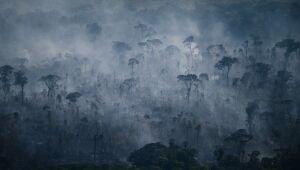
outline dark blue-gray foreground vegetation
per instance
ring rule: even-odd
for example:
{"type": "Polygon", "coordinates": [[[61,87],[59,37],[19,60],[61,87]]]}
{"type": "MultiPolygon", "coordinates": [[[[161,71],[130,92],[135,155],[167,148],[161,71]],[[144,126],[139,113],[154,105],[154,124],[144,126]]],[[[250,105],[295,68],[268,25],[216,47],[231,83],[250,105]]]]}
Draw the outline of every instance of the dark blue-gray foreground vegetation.
{"type": "Polygon", "coordinates": [[[0,1],[0,170],[81,170],[85,169],[122,170],[293,170],[300,169],[300,37],[299,31],[300,26],[300,3],[294,0],[238,1],[198,1],[194,0],[130,1],[81,0],[45,1],[30,0],[24,1],[0,1]]]}

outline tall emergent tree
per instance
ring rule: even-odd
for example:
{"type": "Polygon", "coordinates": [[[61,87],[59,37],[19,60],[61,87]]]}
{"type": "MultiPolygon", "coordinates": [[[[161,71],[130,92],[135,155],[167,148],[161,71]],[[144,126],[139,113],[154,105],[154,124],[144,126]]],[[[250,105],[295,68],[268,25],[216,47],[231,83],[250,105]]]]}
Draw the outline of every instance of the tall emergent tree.
{"type": "Polygon", "coordinates": [[[133,78],[128,78],[130,79],[125,79],[121,85],[120,86],[120,96],[122,96],[124,92],[130,93],[131,91],[132,93],[133,88],[136,87],[138,82],[137,79],[133,78]]]}
{"type": "Polygon", "coordinates": [[[193,84],[198,80],[197,76],[194,74],[188,74],[186,75],[178,75],[177,77],[178,81],[182,81],[184,84],[186,88],[186,95],[187,103],[189,103],[191,89],[193,84]]]}
{"type": "Polygon", "coordinates": [[[268,64],[263,63],[259,62],[255,62],[257,63],[253,64],[252,69],[253,71],[255,76],[254,77],[254,87],[260,88],[264,87],[265,83],[266,84],[269,73],[270,69],[271,71],[271,66],[268,64]]]}
{"type": "Polygon", "coordinates": [[[28,78],[26,77],[24,72],[22,71],[18,71],[14,73],[15,79],[15,80],[14,84],[18,86],[20,86],[21,90],[21,101],[23,104],[24,100],[24,87],[28,82],[28,78]]]}
{"type": "Polygon", "coordinates": [[[280,48],[285,49],[284,57],[285,57],[284,69],[286,69],[288,65],[289,60],[291,53],[295,52],[296,51],[300,48],[300,42],[298,41],[293,40],[295,39],[285,39],[281,41],[276,43],[275,46],[275,48],[280,48]]]}
{"type": "Polygon", "coordinates": [[[260,37],[261,36],[255,35],[250,35],[250,39],[252,40],[252,45],[254,49],[254,58],[258,58],[258,57],[261,53],[261,49],[263,42],[260,37]]]}
{"type": "Polygon", "coordinates": [[[139,64],[139,61],[135,58],[131,58],[128,60],[128,64],[131,68],[131,76],[134,77],[134,66],[139,64]]]}
{"type": "Polygon", "coordinates": [[[154,54],[154,49],[159,47],[159,46],[163,44],[161,40],[159,39],[148,39],[146,42],[147,45],[145,46],[148,47],[150,50],[152,58],[153,56],[154,58],[155,52],[154,54]]]}
{"type": "Polygon", "coordinates": [[[142,24],[139,24],[135,26],[134,25],[134,29],[137,31],[137,35],[140,37],[137,37],[141,40],[144,40],[150,38],[157,33],[156,32],[152,27],[142,24]]]}
{"type": "Polygon", "coordinates": [[[192,36],[190,36],[186,38],[185,39],[183,42],[183,43],[189,50],[191,56],[192,54],[192,44],[194,41],[194,37],[192,36]]]}
{"type": "MultiPolygon", "coordinates": [[[[198,99],[200,96],[200,87],[201,89],[203,91],[205,90],[205,85],[207,82],[208,80],[209,82],[209,78],[207,73],[201,73],[198,77],[198,79],[192,84],[196,87],[195,88],[197,96],[198,99]]],[[[203,97],[204,97],[204,93],[202,92],[201,95],[203,97]]]]}
{"type": "Polygon", "coordinates": [[[76,107],[76,103],[78,99],[78,98],[82,96],[82,94],[78,92],[72,92],[68,94],[67,93],[66,99],[69,100],[69,101],[74,113],[75,113],[75,118],[77,122],[79,119],[79,109],[80,108],[76,107]]]}
{"type": "Polygon", "coordinates": [[[126,60],[125,61],[126,53],[131,50],[132,50],[131,46],[128,44],[124,42],[116,41],[115,43],[114,41],[112,48],[116,56],[117,57],[118,57],[120,63],[124,63],[126,60]]]}
{"type": "Polygon", "coordinates": [[[184,45],[187,49],[188,47],[189,52],[190,53],[186,55],[187,59],[187,68],[188,66],[187,70],[188,74],[192,69],[191,67],[192,67],[193,60],[192,62],[193,57],[193,53],[192,44],[194,41],[194,37],[192,36],[190,36],[186,38],[185,39],[183,42],[184,45]]]}
{"type": "Polygon", "coordinates": [[[233,57],[228,56],[224,56],[222,59],[215,64],[215,67],[220,70],[226,70],[225,75],[226,73],[226,77],[227,85],[229,84],[229,73],[233,64],[238,63],[238,59],[233,57]]]}
{"type": "Polygon", "coordinates": [[[58,84],[57,84],[60,79],[61,81],[61,78],[60,77],[56,75],[51,75],[52,74],[44,76],[43,76],[39,79],[44,82],[48,89],[48,94],[47,92],[48,99],[50,99],[54,97],[55,95],[55,90],[58,86],[58,84]]]}
{"type": "Polygon", "coordinates": [[[5,65],[1,67],[0,68],[0,78],[2,85],[2,87],[1,87],[3,91],[4,97],[4,101],[5,101],[7,96],[10,91],[11,84],[12,78],[13,69],[15,69],[11,66],[9,65],[5,65]]]}

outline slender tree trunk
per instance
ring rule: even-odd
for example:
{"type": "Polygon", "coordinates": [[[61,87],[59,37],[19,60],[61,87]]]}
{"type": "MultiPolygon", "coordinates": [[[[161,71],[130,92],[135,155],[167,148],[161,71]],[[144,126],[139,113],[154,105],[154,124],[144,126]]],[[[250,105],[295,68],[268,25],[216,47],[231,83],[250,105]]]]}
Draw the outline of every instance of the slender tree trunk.
{"type": "Polygon", "coordinates": [[[134,73],[133,68],[134,70],[133,66],[134,67],[132,63],[131,65],[131,75],[133,79],[134,77],[134,73]]]}
{"type": "Polygon", "coordinates": [[[23,105],[24,102],[24,86],[21,86],[21,101],[23,105]]]}
{"type": "Polygon", "coordinates": [[[228,67],[226,74],[226,81],[228,87],[229,85],[229,77],[230,67],[228,67]]]}
{"type": "Polygon", "coordinates": [[[248,53],[248,47],[246,47],[244,49],[245,51],[245,55],[246,63],[249,64],[248,53]]]}
{"type": "Polygon", "coordinates": [[[192,47],[190,44],[190,56],[189,65],[190,69],[189,67],[191,73],[192,71],[193,57],[192,51],[192,47]]]}
{"type": "Polygon", "coordinates": [[[190,95],[191,89],[191,88],[190,86],[187,90],[187,104],[189,104],[190,95]]]}
{"type": "Polygon", "coordinates": [[[48,100],[50,100],[51,96],[51,91],[52,91],[49,87],[47,94],[48,100]]]}
{"type": "Polygon", "coordinates": [[[196,89],[197,101],[200,97],[200,95],[199,86],[197,86],[196,89]]]}

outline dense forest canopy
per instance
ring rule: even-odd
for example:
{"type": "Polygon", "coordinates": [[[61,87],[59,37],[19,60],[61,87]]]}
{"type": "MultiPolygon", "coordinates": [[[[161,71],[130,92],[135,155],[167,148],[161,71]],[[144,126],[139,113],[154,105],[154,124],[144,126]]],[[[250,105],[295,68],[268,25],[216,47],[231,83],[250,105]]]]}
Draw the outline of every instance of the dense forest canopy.
{"type": "Polygon", "coordinates": [[[276,169],[285,170],[298,169],[300,159],[300,2],[296,0],[242,0],[238,1],[230,0],[87,0],[0,0],[0,169],[116,169],[161,169],[166,170],[181,169],[185,170],[198,169],[276,169]]]}

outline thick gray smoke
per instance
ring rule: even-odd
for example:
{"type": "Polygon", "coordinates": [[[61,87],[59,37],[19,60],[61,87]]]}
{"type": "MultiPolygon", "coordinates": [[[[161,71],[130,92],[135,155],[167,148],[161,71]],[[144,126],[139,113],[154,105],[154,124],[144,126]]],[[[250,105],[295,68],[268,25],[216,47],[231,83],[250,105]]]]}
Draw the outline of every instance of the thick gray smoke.
{"type": "MultiPolygon", "coordinates": [[[[62,133],[70,133],[70,141],[63,139],[71,147],[65,152],[85,155],[79,159],[89,159],[93,149],[93,134],[99,135],[99,147],[107,148],[99,151],[99,157],[109,153],[108,157],[115,159],[123,159],[132,151],[150,142],[168,143],[173,138],[178,144],[187,141],[193,147],[200,151],[199,161],[213,160],[213,150],[223,144],[224,138],[238,129],[249,129],[246,107],[254,103],[258,105],[260,113],[269,111],[271,106],[268,101],[272,93],[264,89],[248,90],[233,85],[239,81],[249,70],[248,64],[254,61],[272,65],[269,75],[276,76],[278,71],[287,67],[281,62],[287,58],[280,57],[276,59],[271,57],[284,55],[284,49],[272,50],[276,42],[289,38],[300,40],[300,4],[296,1],[268,0],[264,1],[254,0],[226,0],[222,1],[214,0],[72,0],[0,0],[0,66],[11,65],[14,69],[24,71],[29,80],[24,89],[24,103],[19,105],[19,86],[12,86],[9,94],[1,90],[2,102],[0,111],[4,113],[19,113],[22,121],[19,126],[23,127],[20,138],[30,156],[39,154],[39,147],[45,147],[48,141],[31,126],[52,126],[51,136],[58,136],[62,133]],[[215,65],[225,56],[236,57],[239,61],[228,68],[229,76],[215,65]],[[47,75],[58,75],[57,87],[50,88],[45,79],[47,75]],[[177,76],[193,74],[198,77],[190,87],[186,77],[177,76]],[[76,101],[72,100],[72,91],[80,94],[76,101]],[[248,54],[245,55],[245,41],[249,45],[248,54]]],[[[269,155],[277,144],[266,137],[269,131],[254,131],[257,140],[251,141],[249,150],[260,149],[264,155],[269,155]]],[[[294,80],[298,80],[299,66],[299,48],[297,53],[293,51],[288,71],[295,74],[294,80]]],[[[253,127],[264,129],[264,126],[256,116],[253,127]]],[[[53,145],[60,147],[53,138],[53,145]]],[[[295,117],[298,107],[292,111],[295,117]]]]}

